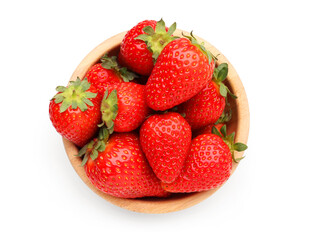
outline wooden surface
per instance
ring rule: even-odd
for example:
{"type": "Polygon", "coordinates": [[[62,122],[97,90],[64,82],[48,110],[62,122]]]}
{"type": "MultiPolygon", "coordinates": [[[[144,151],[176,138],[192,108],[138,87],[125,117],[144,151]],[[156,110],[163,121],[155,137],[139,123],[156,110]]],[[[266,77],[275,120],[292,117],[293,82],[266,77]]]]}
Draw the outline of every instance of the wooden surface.
{"type": "MultiPolygon", "coordinates": [[[[216,192],[218,189],[209,190],[204,192],[188,194],[177,194],[172,197],[165,199],[148,198],[144,199],[127,199],[117,198],[106,194],[96,189],[90,182],[87,177],[83,167],[81,167],[81,159],[75,156],[78,152],[78,148],[71,142],[63,138],[64,146],[69,159],[74,169],[86,185],[97,194],[106,200],[120,207],[133,211],[147,213],[164,213],[178,211],[192,206],[206,199],[216,192]]],[[[213,46],[206,41],[196,36],[199,42],[205,42],[205,47],[209,50],[216,56],[219,54],[218,59],[218,64],[225,62],[229,64],[228,81],[228,85],[234,94],[238,96],[237,100],[231,101],[233,112],[233,117],[227,126],[229,132],[236,131],[236,136],[235,141],[238,142],[247,143],[249,131],[249,108],[246,94],[240,78],[234,68],[225,57],[222,53],[221,53],[213,46]]],[[[126,33],[125,31],[103,42],[99,45],[86,56],[78,66],[72,75],[70,81],[75,81],[77,76],[78,76],[82,79],[90,67],[94,64],[99,61],[100,57],[106,53],[116,53],[122,40],[126,33]]],[[[242,157],[243,153],[236,152],[235,154],[236,158],[242,157]]],[[[181,36],[181,30],[176,30],[174,35],[181,36]]],[[[234,172],[238,164],[233,163],[233,172],[234,172]]]]}

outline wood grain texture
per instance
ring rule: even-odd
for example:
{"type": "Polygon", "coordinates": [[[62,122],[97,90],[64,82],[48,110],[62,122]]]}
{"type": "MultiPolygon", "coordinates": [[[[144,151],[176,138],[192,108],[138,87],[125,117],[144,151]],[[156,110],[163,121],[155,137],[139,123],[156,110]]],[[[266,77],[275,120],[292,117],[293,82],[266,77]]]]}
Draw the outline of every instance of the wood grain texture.
{"type": "MultiPolygon", "coordinates": [[[[206,199],[216,192],[219,188],[198,193],[184,194],[176,194],[169,198],[165,199],[154,198],[136,199],[124,199],[111,196],[104,193],[96,189],[91,183],[86,175],[83,167],[81,167],[81,158],[77,157],[78,149],[73,143],[64,138],[63,139],[64,146],[69,159],[73,167],[84,183],[93,191],[101,197],[115,205],[133,211],[147,213],[164,213],[177,211],[191,207],[206,199]]],[[[205,47],[209,50],[216,56],[218,55],[218,65],[225,62],[229,65],[228,81],[228,85],[234,94],[238,96],[238,99],[230,101],[233,111],[233,117],[227,126],[229,132],[227,133],[235,131],[236,135],[235,141],[240,142],[247,143],[249,131],[249,108],[246,93],[241,81],[235,69],[222,53],[221,53],[213,46],[206,41],[198,37],[197,40],[205,43],[205,47]]],[[[77,77],[83,78],[89,68],[99,61],[100,57],[106,53],[115,54],[118,52],[120,43],[127,32],[124,32],[112,37],[103,42],[90,52],[82,61],[78,66],[72,75],[70,81],[75,81],[77,77]]],[[[236,152],[235,155],[236,158],[242,157],[243,153],[241,152],[236,152]]],[[[175,35],[177,36],[181,36],[182,30],[176,30],[175,35]]],[[[233,173],[238,165],[239,164],[233,163],[233,173]]],[[[187,32],[183,31],[184,33],[188,34],[187,32]]]]}

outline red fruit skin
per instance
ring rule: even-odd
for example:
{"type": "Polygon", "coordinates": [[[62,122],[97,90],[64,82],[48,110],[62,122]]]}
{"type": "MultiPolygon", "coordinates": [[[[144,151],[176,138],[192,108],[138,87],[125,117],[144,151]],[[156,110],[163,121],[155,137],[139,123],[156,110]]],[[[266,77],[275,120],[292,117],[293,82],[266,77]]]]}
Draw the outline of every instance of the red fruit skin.
{"type": "Polygon", "coordinates": [[[147,103],[153,110],[166,110],[182,103],[193,97],[195,95],[211,80],[214,69],[214,60],[209,64],[207,57],[195,46],[186,38],[179,38],[167,44],[166,46],[162,51],[158,58],[146,85],[147,103]]]}
{"type": "MultiPolygon", "coordinates": [[[[55,103],[54,99],[50,101],[49,109],[49,113],[50,119],[57,132],[70,141],[76,144],[77,146],[82,147],[90,141],[98,131],[98,127],[97,125],[101,123],[101,115],[100,106],[102,97],[99,93],[95,98],[90,99],[94,106],[88,106],[87,110],[83,112],[78,108],[76,109],[72,109],[71,106],[64,112],[60,113],[60,109],[61,103],[55,103]]],[[[91,86],[87,91],[96,93],[98,92],[95,87],[91,86]]]]}
{"type": "Polygon", "coordinates": [[[102,67],[100,63],[96,63],[98,64],[93,65],[87,72],[85,76],[90,83],[97,88],[99,92],[103,95],[107,87],[113,84],[115,84],[123,82],[123,79],[112,69],[106,69],[102,67]]]}
{"type": "Polygon", "coordinates": [[[144,41],[136,39],[135,38],[140,35],[145,33],[142,29],[147,26],[151,26],[155,31],[156,23],[158,23],[154,20],[146,20],[139,23],[127,32],[122,42],[120,47],[120,51],[118,57],[120,64],[137,73],[141,75],[145,75],[146,76],[150,75],[154,65],[152,54],[147,48],[147,46],[144,41]]]}
{"type": "Polygon", "coordinates": [[[113,89],[117,89],[118,105],[118,113],[114,122],[114,132],[129,132],[137,128],[141,125],[148,115],[150,113],[151,109],[147,106],[145,98],[145,87],[146,86],[130,82],[126,82],[115,85],[109,91],[110,93],[113,89]]]}
{"type": "Polygon", "coordinates": [[[225,98],[219,92],[219,87],[213,81],[209,81],[207,85],[196,95],[192,98],[178,106],[178,113],[185,114],[185,118],[191,126],[192,130],[196,130],[203,127],[214,123],[218,120],[222,113],[225,107],[225,98]]]}
{"type": "Polygon", "coordinates": [[[149,196],[163,197],[168,196],[168,193],[163,190],[159,180],[152,171],[141,149],[137,134],[133,133],[114,133],[108,141],[105,151],[100,152],[96,160],[92,160],[90,156],[84,168],[87,175],[93,185],[99,190],[112,196],[124,198],[137,198],[149,196]]]}
{"type": "Polygon", "coordinates": [[[180,175],[173,183],[163,183],[162,185],[165,190],[171,192],[198,192],[216,188],[220,186],[228,179],[231,174],[232,168],[232,158],[229,147],[227,145],[219,136],[212,134],[204,134],[193,139],[190,149],[188,157],[185,162],[184,166],[180,175]]]}
{"type": "Polygon", "coordinates": [[[159,179],[164,182],[173,182],[180,173],[188,153],[191,142],[191,129],[189,125],[180,114],[173,112],[169,112],[161,115],[154,115],[148,118],[143,124],[140,129],[140,142],[143,150],[154,172],[159,179]]]}

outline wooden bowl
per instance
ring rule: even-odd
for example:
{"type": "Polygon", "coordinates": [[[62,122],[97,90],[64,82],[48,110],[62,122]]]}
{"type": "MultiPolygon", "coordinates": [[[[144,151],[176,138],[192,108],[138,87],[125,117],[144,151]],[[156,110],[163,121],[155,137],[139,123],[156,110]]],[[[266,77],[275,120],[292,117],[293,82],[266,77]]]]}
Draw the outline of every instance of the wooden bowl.
{"type": "MultiPolygon", "coordinates": [[[[147,213],[166,213],[181,210],[192,206],[206,199],[216,192],[219,188],[198,193],[182,194],[176,194],[166,199],[153,198],[133,199],[124,199],[111,196],[104,193],[96,189],[89,180],[81,164],[81,158],[77,157],[78,149],[73,143],[64,138],[63,139],[64,146],[69,159],[74,169],[86,185],[97,194],[106,200],[120,207],[133,211],[147,213]]],[[[218,59],[218,64],[225,62],[229,64],[228,81],[228,86],[238,98],[235,101],[230,98],[233,112],[233,117],[227,126],[228,132],[236,131],[236,142],[247,143],[249,128],[249,110],[248,103],[245,91],[241,81],[236,71],[223,54],[222,54],[214,47],[206,41],[198,37],[196,38],[200,42],[204,42],[207,49],[211,51],[218,59]]],[[[99,61],[101,56],[107,53],[117,54],[121,42],[126,33],[125,31],[112,37],[103,42],[89,53],[78,66],[72,75],[70,81],[75,81],[78,76],[82,79],[90,67],[99,61]]],[[[177,29],[174,35],[181,36],[182,31],[177,29]]],[[[236,152],[235,154],[236,158],[242,157],[243,153],[236,152]]],[[[238,164],[234,163],[232,172],[234,172],[238,164]]]]}

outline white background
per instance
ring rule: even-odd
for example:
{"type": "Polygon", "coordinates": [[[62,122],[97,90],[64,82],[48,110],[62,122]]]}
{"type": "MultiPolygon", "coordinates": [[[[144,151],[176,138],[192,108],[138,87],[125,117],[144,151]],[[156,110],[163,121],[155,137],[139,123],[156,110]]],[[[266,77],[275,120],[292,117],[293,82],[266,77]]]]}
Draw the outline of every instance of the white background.
{"type": "Polygon", "coordinates": [[[1,156],[0,239],[108,239],[163,239],[183,237],[213,239],[310,239],[309,228],[310,205],[309,188],[310,163],[309,148],[309,92],[310,88],[309,65],[310,43],[309,30],[310,16],[307,1],[166,1],[36,1],[1,1],[0,8],[1,118],[1,156]],[[245,158],[231,178],[215,195],[194,207],[174,213],[154,215],[131,212],[112,205],[92,192],[80,179],[69,163],[60,137],[53,128],[48,115],[49,99],[56,93],[55,86],[66,84],[75,68],[88,52],[104,40],[118,33],[129,29],[143,19],[159,20],[162,16],[168,25],[176,21],[180,29],[190,31],[207,40],[222,52],[234,66],[241,77],[249,99],[251,118],[250,134],[245,158]]]}

